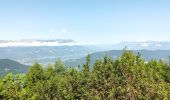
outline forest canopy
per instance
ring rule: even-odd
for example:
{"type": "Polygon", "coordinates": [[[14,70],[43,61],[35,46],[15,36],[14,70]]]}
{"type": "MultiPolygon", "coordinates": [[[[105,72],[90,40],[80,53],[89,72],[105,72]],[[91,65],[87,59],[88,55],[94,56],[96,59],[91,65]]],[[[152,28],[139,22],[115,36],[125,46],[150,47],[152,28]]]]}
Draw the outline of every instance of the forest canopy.
{"type": "Polygon", "coordinates": [[[30,66],[29,71],[25,74],[19,74],[15,75],[10,73],[0,78],[0,99],[7,100],[9,99],[14,100],[25,100],[29,99],[34,100],[60,100],[64,99],[69,100],[76,99],[81,100],[79,99],[92,100],[102,100],[123,99],[127,100],[132,99],[139,99],[143,100],[148,99],[170,99],[170,64],[166,63],[161,60],[156,60],[144,61],[141,56],[139,52],[136,56],[132,51],[124,50],[121,56],[114,60],[107,56],[102,59],[98,60],[97,59],[93,65],[90,64],[90,55],[88,55],[86,59],[86,63],[82,66],[77,67],[80,69],[75,69],[75,67],[65,67],[63,63],[59,60],[56,61],[55,64],[49,64],[46,68],[36,62],[34,65],[30,66]]]}

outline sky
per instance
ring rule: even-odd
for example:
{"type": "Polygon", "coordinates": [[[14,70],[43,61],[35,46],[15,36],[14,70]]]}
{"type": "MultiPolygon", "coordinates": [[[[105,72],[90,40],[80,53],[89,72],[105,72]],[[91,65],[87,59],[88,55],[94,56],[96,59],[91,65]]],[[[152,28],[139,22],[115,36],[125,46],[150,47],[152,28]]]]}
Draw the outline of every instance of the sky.
{"type": "Polygon", "coordinates": [[[170,0],[0,0],[0,40],[6,40],[31,39],[72,39],[76,41],[86,41],[96,43],[113,43],[123,41],[170,41],[170,0]]]}

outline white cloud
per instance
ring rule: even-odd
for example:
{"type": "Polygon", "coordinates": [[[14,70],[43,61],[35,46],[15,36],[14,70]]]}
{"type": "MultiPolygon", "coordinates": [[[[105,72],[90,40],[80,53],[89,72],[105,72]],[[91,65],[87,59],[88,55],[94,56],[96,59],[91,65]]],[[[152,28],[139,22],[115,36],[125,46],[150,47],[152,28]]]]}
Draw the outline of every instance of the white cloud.
{"type": "Polygon", "coordinates": [[[9,41],[0,43],[0,47],[11,47],[26,46],[62,46],[67,45],[67,46],[82,45],[86,45],[91,43],[81,42],[75,42],[61,43],[57,41],[51,42],[42,41],[32,40],[11,40],[13,41],[9,41]]]}
{"type": "Polygon", "coordinates": [[[142,43],[141,46],[146,47],[150,46],[149,45],[149,43],[142,43]]]}
{"type": "Polygon", "coordinates": [[[67,33],[67,30],[66,29],[62,29],[62,33],[67,33]]]}

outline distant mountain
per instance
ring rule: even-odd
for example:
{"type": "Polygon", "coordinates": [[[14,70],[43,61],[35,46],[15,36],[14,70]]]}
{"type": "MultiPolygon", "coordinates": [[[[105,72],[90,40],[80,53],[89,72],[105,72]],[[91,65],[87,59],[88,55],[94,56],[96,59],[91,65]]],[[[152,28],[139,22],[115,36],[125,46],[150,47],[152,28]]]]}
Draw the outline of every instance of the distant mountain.
{"type": "Polygon", "coordinates": [[[70,59],[77,59],[82,57],[88,54],[88,53],[92,53],[100,50],[95,46],[90,45],[87,43],[77,42],[73,40],[69,39],[62,39],[48,40],[30,39],[28,40],[0,40],[0,59],[11,59],[21,63],[30,65],[36,62],[38,62],[45,65],[53,62],[57,59],[59,58],[60,59],[63,61],[70,59]]]}
{"type": "Polygon", "coordinates": [[[45,64],[52,63],[59,58],[60,59],[63,61],[71,59],[77,59],[83,57],[89,53],[92,53],[98,51],[96,47],[92,46],[82,45],[76,45],[72,46],[36,46],[30,47],[32,46],[26,47],[1,47],[0,50],[0,59],[11,59],[21,63],[30,65],[36,62],[38,62],[42,64],[45,64]]]}
{"type": "Polygon", "coordinates": [[[121,50],[126,47],[131,50],[144,50],[142,49],[149,50],[170,50],[170,41],[148,41],[144,42],[124,42],[116,43],[111,45],[107,45],[108,50],[109,49],[116,50],[121,50]]]}
{"type": "Polygon", "coordinates": [[[3,75],[10,72],[15,73],[13,74],[20,73],[24,73],[28,70],[28,66],[23,64],[18,63],[18,62],[8,59],[0,59],[0,75],[3,75]]]}
{"type": "MultiPolygon", "coordinates": [[[[143,59],[147,61],[147,60],[154,59],[161,59],[167,62],[170,55],[170,50],[134,50],[132,51],[136,54],[139,52],[142,56],[143,59]]],[[[91,56],[91,62],[93,63],[96,61],[94,60],[101,59],[105,56],[108,56],[114,59],[115,59],[121,55],[123,51],[124,50],[112,50],[108,51],[98,52],[90,54],[91,56]]],[[[65,64],[68,66],[72,66],[81,65],[85,63],[86,59],[86,57],[85,57],[78,59],[74,59],[65,61],[65,64]]]]}
{"type": "Polygon", "coordinates": [[[84,43],[79,43],[73,40],[69,39],[62,39],[48,40],[43,40],[33,39],[29,39],[27,40],[0,40],[0,47],[12,47],[27,46],[55,46],[70,45],[79,45],[84,43]]]}
{"type": "Polygon", "coordinates": [[[116,50],[120,51],[124,48],[127,47],[127,49],[132,50],[170,50],[170,42],[149,41],[145,42],[123,42],[112,44],[103,45],[99,45],[84,43],[80,43],[70,39],[63,39],[47,40],[43,40],[33,39],[31,40],[0,40],[0,59],[11,59],[21,63],[30,65],[36,62],[38,62],[45,65],[49,63],[53,63],[58,58],[65,62],[66,61],[68,62],[73,59],[79,59],[89,54],[100,51],[116,50]]]}

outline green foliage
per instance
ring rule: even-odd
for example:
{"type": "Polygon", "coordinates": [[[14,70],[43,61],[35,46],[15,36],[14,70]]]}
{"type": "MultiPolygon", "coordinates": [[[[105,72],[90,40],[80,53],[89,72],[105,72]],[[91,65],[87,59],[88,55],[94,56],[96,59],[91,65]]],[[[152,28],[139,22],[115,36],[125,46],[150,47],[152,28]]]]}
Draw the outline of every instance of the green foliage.
{"type": "Polygon", "coordinates": [[[86,58],[86,62],[83,66],[83,71],[82,71],[84,76],[87,77],[89,75],[90,67],[90,56],[89,54],[86,58]]]}
{"type": "Polygon", "coordinates": [[[86,63],[82,66],[82,70],[78,70],[74,68],[66,68],[59,59],[54,63],[56,64],[51,64],[44,68],[39,64],[37,63],[30,67],[29,71],[24,75],[18,75],[8,74],[5,76],[0,78],[0,99],[7,100],[9,99],[14,100],[28,100],[26,99],[35,100],[79,100],[83,99],[96,100],[102,100],[123,99],[128,100],[132,99],[132,100],[136,99],[143,100],[147,99],[151,100],[156,99],[166,100],[170,99],[170,66],[166,63],[161,60],[155,60],[145,61],[141,58],[141,54],[138,52],[136,56],[132,51],[124,50],[121,56],[114,60],[107,56],[102,59],[98,60],[91,66],[90,62],[90,55],[88,55],[86,59],[86,63]]]}

